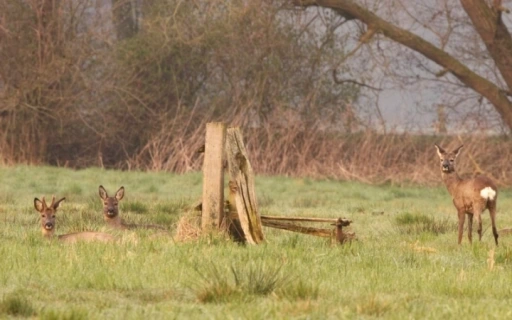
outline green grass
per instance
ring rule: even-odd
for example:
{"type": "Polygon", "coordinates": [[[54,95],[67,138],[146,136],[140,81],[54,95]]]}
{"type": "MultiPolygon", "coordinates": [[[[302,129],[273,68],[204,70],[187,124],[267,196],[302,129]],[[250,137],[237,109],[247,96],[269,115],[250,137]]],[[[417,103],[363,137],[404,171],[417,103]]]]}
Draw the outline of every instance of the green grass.
{"type": "Polygon", "coordinates": [[[0,303],[0,314],[12,316],[23,317],[29,317],[35,314],[35,311],[32,306],[23,295],[15,292],[13,292],[4,296],[0,303]]]}
{"type": "MultiPolygon", "coordinates": [[[[47,167],[16,167],[0,169],[0,318],[83,319],[170,319],[174,318],[247,319],[355,319],[368,318],[405,319],[510,318],[512,298],[512,236],[500,236],[500,246],[495,248],[487,212],[483,215],[484,232],[483,241],[469,244],[465,233],[462,246],[457,245],[456,214],[447,191],[442,188],[376,186],[347,182],[276,177],[256,177],[256,190],[262,214],[319,217],[344,217],[354,221],[349,229],[357,234],[359,240],[343,246],[333,246],[328,240],[290,232],[264,228],[267,243],[257,246],[239,245],[221,238],[206,238],[193,242],[181,243],[168,236],[153,237],[155,230],[111,231],[104,226],[98,190],[100,183],[113,193],[122,185],[126,188],[125,198],[120,203],[121,216],[128,222],[162,224],[174,233],[179,217],[201,198],[201,173],[180,174],[107,171],[99,169],[72,170],[47,167]],[[33,198],[53,195],[67,198],[57,213],[57,234],[89,230],[110,232],[119,239],[114,243],[80,243],[69,245],[41,238],[37,213],[33,207],[33,198]]],[[[498,200],[498,229],[512,227],[512,189],[503,189],[498,200]]]]}

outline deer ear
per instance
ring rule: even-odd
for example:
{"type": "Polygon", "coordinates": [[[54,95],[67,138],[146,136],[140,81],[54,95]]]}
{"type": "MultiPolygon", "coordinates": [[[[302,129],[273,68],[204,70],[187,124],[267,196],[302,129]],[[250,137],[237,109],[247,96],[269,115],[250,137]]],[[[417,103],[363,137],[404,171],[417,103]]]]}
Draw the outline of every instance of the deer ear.
{"type": "Polygon", "coordinates": [[[437,150],[437,152],[440,158],[445,154],[446,154],[446,151],[442,148],[436,144],[435,145],[435,146],[437,150]]]}
{"type": "Polygon", "coordinates": [[[57,201],[53,204],[53,208],[55,211],[58,207],[59,208],[61,202],[65,200],[65,196],[64,198],[62,198],[57,201]]]}
{"type": "Polygon", "coordinates": [[[455,154],[455,158],[456,157],[459,155],[460,151],[463,147],[463,145],[460,146],[453,151],[453,153],[455,154]]]}
{"type": "Polygon", "coordinates": [[[44,205],[42,201],[37,198],[34,198],[34,205],[35,209],[39,212],[42,212],[44,209],[44,205]]]}
{"type": "Polygon", "coordinates": [[[108,194],[107,192],[101,184],[99,187],[99,195],[101,199],[106,200],[104,199],[108,198],[108,194]]]}
{"type": "Polygon", "coordinates": [[[115,196],[118,201],[120,201],[124,196],[124,188],[125,187],[121,186],[118,191],[117,191],[115,196]]]}

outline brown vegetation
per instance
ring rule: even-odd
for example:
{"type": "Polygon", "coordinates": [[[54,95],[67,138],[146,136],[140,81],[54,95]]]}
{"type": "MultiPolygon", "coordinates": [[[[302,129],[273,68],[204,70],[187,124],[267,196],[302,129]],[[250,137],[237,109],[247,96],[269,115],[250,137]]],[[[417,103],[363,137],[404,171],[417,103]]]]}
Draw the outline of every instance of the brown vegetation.
{"type": "MultiPolygon", "coordinates": [[[[280,1],[150,1],[135,10],[124,0],[111,1],[113,8],[104,6],[104,1],[38,0],[20,1],[0,0],[0,164],[46,164],[78,168],[93,166],[111,168],[182,172],[202,169],[202,155],[196,152],[204,143],[206,122],[219,121],[242,128],[249,157],[256,174],[272,174],[353,180],[371,183],[404,183],[439,184],[439,177],[431,151],[434,142],[449,145],[460,138],[451,136],[424,136],[389,132],[383,125],[378,108],[361,112],[362,82],[349,81],[356,70],[344,64],[347,56],[347,35],[338,29],[345,22],[337,16],[323,13],[310,15],[292,10],[280,1]],[[143,14],[144,19],[122,19],[123,11],[143,14]],[[360,114],[365,114],[373,121],[361,119],[360,114]]],[[[483,171],[502,185],[512,185],[510,165],[510,141],[505,137],[462,136],[468,156],[460,164],[461,172],[472,174],[483,171]]]]}
{"type": "MultiPolygon", "coordinates": [[[[252,167],[257,174],[295,176],[349,180],[375,184],[408,184],[437,185],[441,183],[436,156],[431,153],[435,143],[446,145],[465,144],[467,157],[462,158],[458,166],[461,174],[472,176],[485,173],[500,185],[512,185],[512,165],[509,160],[512,156],[512,142],[507,137],[478,135],[452,136],[446,135],[416,135],[407,133],[381,134],[369,130],[353,134],[328,132],[318,127],[307,128],[304,123],[297,121],[296,123],[290,122],[286,126],[268,125],[263,128],[243,128],[245,143],[252,167]]],[[[196,152],[204,142],[205,123],[199,122],[199,126],[190,132],[172,137],[170,133],[163,133],[145,146],[142,153],[127,161],[129,167],[145,170],[159,170],[183,173],[189,171],[202,169],[202,155],[196,152]]]]}
{"type": "Polygon", "coordinates": [[[394,184],[411,184],[436,185],[440,183],[440,175],[437,168],[437,158],[431,153],[434,143],[449,145],[459,143],[459,139],[463,140],[467,148],[465,151],[468,156],[458,163],[460,172],[465,175],[474,175],[484,173],[502,185],[510,185],[512,181],[509,164],[511,145],[510,140],[493,137],[471,136],[458,137],[448,136],[419,136],[408,134],[391,134],[383,135],[370,132],[346,135],[335,135],[313,130],[306,132],[297,129],[293,131],[275,128],[273,133],[262,131],[245,134],[252,165],[257,173],[330,178],[358,181],[377,184],[389,183],[394,184]],[[500,152],[489,152],[493,150],[500,150],[500,152]]]}

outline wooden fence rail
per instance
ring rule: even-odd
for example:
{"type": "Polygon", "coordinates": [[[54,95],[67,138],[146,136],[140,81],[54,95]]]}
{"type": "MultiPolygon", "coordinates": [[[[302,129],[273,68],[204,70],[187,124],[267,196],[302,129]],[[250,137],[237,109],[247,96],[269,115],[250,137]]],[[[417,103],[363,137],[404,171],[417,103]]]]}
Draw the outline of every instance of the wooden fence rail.
{"type": "Polygon", "coordinates": [[[224,228],[238,241],[244,241],[250,244],[258,244],[264,242],[263,226],[308,234],[323,237],[335,237],[340,244],[344,242],[352,236],[342,231],[342,227],[350,225],[351,221],[346,219],[268,216],[260,216],[258,209],[254,184],[254,174],[248,158],[240,129],[236,127],[226,129],[226,124],[217,122],[207,124],[206,132],[205,157],[203,171],[204,175],[202,204],[197,207],[201,209],[201,225],[203,232],[207,232],[215,228],[220,229],[224,228]],[[227,160],[227,166],[229,174],[229,196],[224,209],[224,178],[225,160],[227,160]],[[312,223],[328,223],[336,228],[318,228],[300,225],[305,222],[312,223]]]}

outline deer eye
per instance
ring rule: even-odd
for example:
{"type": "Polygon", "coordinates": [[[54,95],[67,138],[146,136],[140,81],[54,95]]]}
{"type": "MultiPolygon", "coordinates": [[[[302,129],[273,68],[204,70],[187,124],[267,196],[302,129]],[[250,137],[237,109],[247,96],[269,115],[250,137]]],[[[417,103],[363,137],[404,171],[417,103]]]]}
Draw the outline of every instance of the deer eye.
{"type": "Polygon", "coordinates": [[[52,218],[55,218],[55,215],[52,215],[52,218]]]}
{"type": "Polygon", "coordinates": [[[108,201],[107,203],[105,200],[104,205],[108,205],[108,201]]]}
{"type": "Polygon", "coordinates": [[[448,160],[452,163],[454,162],[454,159],[452,159],[448,160]]]}
{"type": "Polygon", "coordinates": [[[44,214],[42,214],[41,217],[44,218],[47,216],[44,214]]]}

